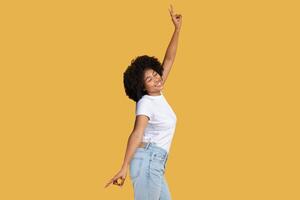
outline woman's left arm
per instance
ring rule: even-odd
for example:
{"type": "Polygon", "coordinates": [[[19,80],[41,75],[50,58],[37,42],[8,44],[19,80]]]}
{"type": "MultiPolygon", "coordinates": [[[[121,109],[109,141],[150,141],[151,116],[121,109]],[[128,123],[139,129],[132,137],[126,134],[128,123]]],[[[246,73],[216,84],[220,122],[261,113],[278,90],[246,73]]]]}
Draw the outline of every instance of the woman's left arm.
{"type": "Polygon", "coordinates": [[[163,61],[162,66],[164,69],[162,77],[163,78],[163,82],[165,82],[169,73],[174,62],[177,50],[179,34],[180,32],[182,19],[182,15],[178,14],[174,14],[172,5],[171,4],[171,9],[169,9],[173,24],[174,24],[175,28],[172,37],[165,54],[163,61]]]}

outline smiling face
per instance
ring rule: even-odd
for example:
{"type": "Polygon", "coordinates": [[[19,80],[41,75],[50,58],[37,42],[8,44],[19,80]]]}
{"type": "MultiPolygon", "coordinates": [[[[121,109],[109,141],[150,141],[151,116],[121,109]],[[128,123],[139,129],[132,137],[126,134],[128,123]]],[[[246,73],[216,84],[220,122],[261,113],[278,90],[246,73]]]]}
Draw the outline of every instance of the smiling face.
{"type": "Polygon", "coordinates": [[[151,69],[145,69],[144,74],[144,89],[147,91],[148,95],[160,95],[160,92],[163,88],[163,83],[162,78],[155,70],[151,69]]]}

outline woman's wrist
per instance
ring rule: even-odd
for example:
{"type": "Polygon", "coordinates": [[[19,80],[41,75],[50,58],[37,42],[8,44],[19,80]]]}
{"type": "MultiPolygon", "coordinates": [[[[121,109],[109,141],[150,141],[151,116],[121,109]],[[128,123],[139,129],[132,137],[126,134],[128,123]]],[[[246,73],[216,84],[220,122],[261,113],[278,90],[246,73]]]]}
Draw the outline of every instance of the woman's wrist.
{"type": "Polygon", "coordinates": [[[175,27],[175,31],[174,29],[175,32],[180,32],[181,27],[180,29],[180,27],[175,27]]]}
{"type": "Polygon", "coordinates": [[[128,164],[124,163],[121,168],[121,170],[127,170],[129,166],[128,164]]]}

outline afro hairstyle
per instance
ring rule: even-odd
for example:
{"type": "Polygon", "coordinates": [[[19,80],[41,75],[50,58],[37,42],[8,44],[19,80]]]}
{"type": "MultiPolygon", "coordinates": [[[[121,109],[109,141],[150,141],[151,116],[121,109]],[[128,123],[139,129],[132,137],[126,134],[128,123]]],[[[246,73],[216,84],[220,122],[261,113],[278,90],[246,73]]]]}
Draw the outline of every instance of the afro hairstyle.
{"type": "Polygon", "coordinates": [[[144,88],[144,71],[147,69],[152,69],[157,72],[161,77],[163,73],[163,68],[161,62],[154,56],[142,55],[140,56],[135,57],[137,58],[131,60],[131,63],[127,68],[123,74],[123,82],[125,90],[126,95],[131,99],[136,102],[137,102],[141,99],[143,95],[148,94],[146,90],[144,88]]]}

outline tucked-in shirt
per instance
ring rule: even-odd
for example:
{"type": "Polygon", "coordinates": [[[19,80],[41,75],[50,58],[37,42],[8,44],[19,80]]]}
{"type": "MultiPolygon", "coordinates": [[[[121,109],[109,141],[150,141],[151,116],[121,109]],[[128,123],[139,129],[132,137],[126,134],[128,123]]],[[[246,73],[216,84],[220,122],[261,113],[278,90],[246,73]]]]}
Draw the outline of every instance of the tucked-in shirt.
{"type": "Polygon", "coordinates": [[[136,104],[136,108],[135,112],[136,116],[139,115],[145,115],[149,117],[149,120],[144,132],[143,138],[143,142],[154,142],[158,146],[164,149],[169,152],[174,134],[176,126],[177,118],[175,113],[165,98],[162,92],[159,92],[162,94],[158,96],[144,95],[136,104]]]}

